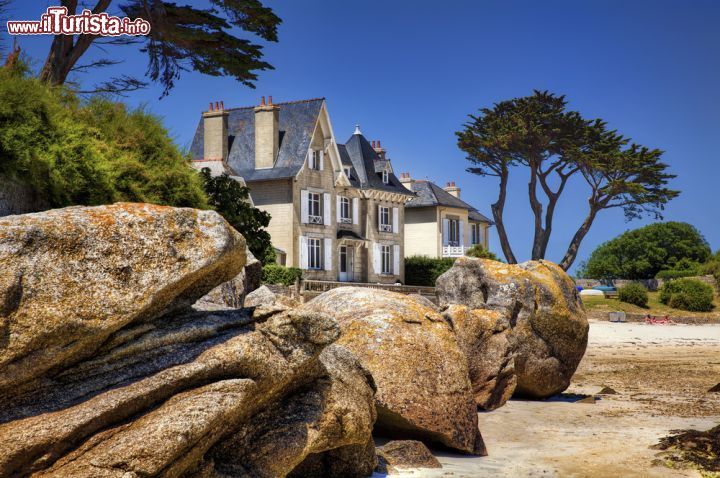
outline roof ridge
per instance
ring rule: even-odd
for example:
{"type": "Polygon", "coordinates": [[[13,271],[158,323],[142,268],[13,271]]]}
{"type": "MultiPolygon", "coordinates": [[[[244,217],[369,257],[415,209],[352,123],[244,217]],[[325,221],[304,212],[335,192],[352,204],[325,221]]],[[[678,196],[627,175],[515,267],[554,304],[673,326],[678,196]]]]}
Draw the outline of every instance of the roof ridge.
{"type": "MultiPolygon", "coordinates": [[[[313,98],[301,100],[288,101],[284,102],[277,103],[273,103],[273,105],[277,106],[302,103],[322,100],[323,101],[327,98],[323,97],[316,97],[318,98],[313,98]]],[[[239,107],[227,108],[223,111],[230,111],[244,109],[254,109],[259,105],[254,105],[252,106],[243,106],[239,107]]]]}

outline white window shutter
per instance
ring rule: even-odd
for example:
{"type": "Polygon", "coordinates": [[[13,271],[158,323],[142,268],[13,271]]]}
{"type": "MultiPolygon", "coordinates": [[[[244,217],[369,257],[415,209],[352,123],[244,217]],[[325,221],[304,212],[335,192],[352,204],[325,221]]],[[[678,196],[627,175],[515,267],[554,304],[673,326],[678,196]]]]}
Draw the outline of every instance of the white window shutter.
{"type": "Polygon", "coordinates": [[[324,269],[327,271],[331,271],[333,267],[333,253],[332,238],[324,238],[324,269]]]}
{"type": "Polygon", "coordinates": [[[377,210],[377,224],[378,230],[380,229],[381,221],[381,205],[378,205],[377,210]]]}
{"type": "Polygon", "coordinates": [[[328,193],[323,193],[323,213],[324,217],[323,221],[324,225],[331,225],[331,195],[328,193]]]}
{"type": "Polygon", "coordinates": [[[341,208],[342,210],[341,203],[341,196],[337,195],[339,196],[336,196],[336,219],[339,224],[341,221],[341,208]]]}
{"type": "Polygon", "coordinates": [[[460,246],[464,246],[465,245],[464,228],[464,221],[459,221],[459,238],[460,246]]]}
{"type": "Polygon", "coordinates": [[[373,269],[376,275],[381,273],[381,262],[380,243],[373,243],[373,269]]]}
{"type": "Polygon", "coordinates": [[[359,224],[359,199],[357,198],[353,198],[352,201],[352,205],[353,209],[352,214],[353,224],[359,224]]]}
{"type": "Polygon", "coordinates": [[[400,245],[394,245],[393,248],[393,274],[396,275],[400,275],[400,245]]]}
{"type": "Polygon", "coordinates": [[[302,269],[308,269],[308,246],[307,237],[301,235],[299,238],[299,259],[300,257],[299,266],[302,269]]]}
{"type": "Polygon", "coordinates": [[[301,223],[306,224],[309,222],[309,194],[307,190],[301,190],[301,223]]]}
{"type": "Polygon", "coordinates": [[[392,218],[393,224],[392,222],[393,232],[395,234],[399,233],[399,209],[395,207],[394,209],[393,207],[392,214],[393,214],[392,218]]]}
{"type": "Polygon", "coordinates": [[[324,168],[324,152],[325,151],[321,150],[319,152],[319,170],[321,170],[321,172],[324,168]]]}
{"type": "Polygon", "coordinates": [[[442,242],[444,246],[448,245],[449,243],[449,221],[446,217],[443,220],[443,229],[442,234],[443,232],[442,242]]]}

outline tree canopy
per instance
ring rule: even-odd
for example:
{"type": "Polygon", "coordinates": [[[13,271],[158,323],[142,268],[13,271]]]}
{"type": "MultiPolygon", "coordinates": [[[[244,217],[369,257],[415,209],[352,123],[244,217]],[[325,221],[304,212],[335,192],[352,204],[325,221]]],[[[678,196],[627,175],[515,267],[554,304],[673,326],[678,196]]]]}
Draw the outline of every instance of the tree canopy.
{"type": "Polygon", "coordinates": [[[200,176],[189,167],[185,157],[175,145],[159,119],[141,109],[129,110],[122,104],[99,98],[82,103],[73,92],[60,88],[53,88],[33,78],[25,77],[22,64],[15,69],[0,69],[0,174],[27,183],[54,208],[75,204],[94,205],[120,201],[145,202],[167,205],[207,208],[208,204],[200,176]]]}
{"type": "Polygon", "coordinates": [[[591,255],[580,272],[583,277],[598,279],[630,279],[637,280],[654,278],[661,270],[682,270],[688,268],[695,268],[711,259],[711,251],[709,245],[697,229],[689,224],[681,222],[660,222],[627,232],[599,246],[591,255]]]}
{"type": "Polygon", "coordinates": [[[571,178],[582,178],[590,189],[587,215],[574,235],[560,264],[565,270],[569,269],[576,257],[580,245],[599,212],[605,209],[622,208],[628,220],[648,214],[659,219],[666,203],[680,193],[668,188],[667,183],[675,176],[667,173],[667,165],[661,162],[662,151],[635,144],[615,131],[608,129],[607,124],[599,119],[587,120],[577,112],[568,110],[566,98],[544,91],[535,91],[533,95],[500,102],[489,108],[482,108],[479,115],[471,115],[463,130],[457,132],[459,148],[465,152],[471,165],[467,170],[477,175],[497,177],[499,181],[498,200],[491,206],[504,255],[509,263],[517,263],[505,226],[504,212],[509,176],[514,169],[524,169],[529,177],[527,192],[529,204],[534,218],[534,234],[532,246],[532,259],[544,259],[552,232],[556,205],[571,178]]]}
{"type": "Polygon", "coordinates": [[[204,168],[201,172],[210,204],[217,211],[237,230],[245,237],[248,247],[255,257],[265,264],[275,262],[275,252],[271,244],[270,235],[265,229],[269,224],[271,218],[270,214],[252,206],[249,200],[249,189],[225,174],[213,177],[209,168],[204,168]]]}
{"type": "MultiPolygon", "coordinates": [[[[264,6],[260,0],[209,0],[211,7],[205,9],[158,0],[97,0],[92,13],[108,12],[112,5],[132,19],[143,18],[151,24],[150,34],[145,37],[102,38],[96,35],[55,35],[48,56],[40,73],[40,79],[52,85],[65,84],[71,72],[112,65],[122,62],[109,56],[83,64],[78,63],[92,45],[98,46],[108,53],[108,47],[138,45],[148,59],[147,78],[160,83],[166,95],[183,71],[193,70],[211,76],[231,76],[247,86],[253,87],[258,71],[272,69],[271,65],[263,60],[262,46],[236,35],[238,30],[268,41],[277,42],[277,28],[281,21],[270,8],[264,6]]],[[[93,91],[119,93],[144,87],[146,83],[138,78],[121,75],[94,87],[93,91]]],[[[59,3],[68,9],[69,16],[77,13],[80,7],[77,0],[63,0],[59,3]]]]}

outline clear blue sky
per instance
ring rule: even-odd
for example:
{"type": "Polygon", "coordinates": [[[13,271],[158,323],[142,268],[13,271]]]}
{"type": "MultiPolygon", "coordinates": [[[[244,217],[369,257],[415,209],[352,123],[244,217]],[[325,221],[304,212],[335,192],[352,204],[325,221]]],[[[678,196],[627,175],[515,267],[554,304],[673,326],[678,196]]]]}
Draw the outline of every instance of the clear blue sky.
{"type": "MultiPolygon", "coordinates": [[[[326,96],[337,139],[344,143],[358,122],[368,139],[381,139],[398,172],[410,171],[415,178],[428,178],[442,185],[450,179],[462,187],[463,198],[489,215],[489,204],[495,200],[497,189],[494,178],[482,178],[463,172],[468,164],[456,146],[454,133],[472,112],[501,100],[529,94],[536,88],[567,95],[571,107],[588,117],[601,117],[625,135],[642,144],[666,150],[665,158],[678,178],[671,184],[683,194],[669,205],[665,219],[686,221],[698,227],[715,251],[720,244],[720,1],[629,1],[625,0],[565,1],[385,1],[266,1],[282,19],[279,43],[266,46],[266,59],[277,69],[261,74],[255,91],[226,78],[212,78],[193,73],[185,74],[167,99],[159,100],[159,86],[132,95],[125,100],[133,105],[146,104],[149,110],[163,117],[178,145],[189,146],[199,115],[209,101],[224,100],[226,107],[256,104],[261,95],[273,95],[275,102],[326,96]]],[[[526,195],[526,175],[520,169],[513,176],[505,220],[518,259],[528,259],[533,225],[526,195]]],[[[565,193],[557,212],[556,227],[549,249],[549,260],[559,260],[585,212],[587,191],[579,181],[565,193]]],[[[630,228],[638,227],[650,221],[625,222],[621,211],[603,211],[581,248],[580,259],[585,258],[597,245],[630,228]]],[[[17,19],[35,19],[51,1],[15,1],[13,16],[17,19]]],[[[122,71],[142,74],[146,66],[146,58],[130,49],[108,53],[127,59],[122,71]]],[[[41,64],[50,42],[48,38],[21,38],[25,51],[41,64]]],[[[80,76],[84,86],[109,74],[110,70],[80,76]]],[[[491,249],[499,253],[497,237],[492,238],[491,249]]]]}

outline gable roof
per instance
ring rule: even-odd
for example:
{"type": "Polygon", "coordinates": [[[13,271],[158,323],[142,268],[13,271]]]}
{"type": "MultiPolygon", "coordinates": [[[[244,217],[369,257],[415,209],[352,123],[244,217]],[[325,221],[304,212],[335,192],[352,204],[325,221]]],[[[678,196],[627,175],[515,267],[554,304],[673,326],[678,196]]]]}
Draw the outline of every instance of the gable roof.
{"type": "Polygon", "coordinates": [[[450,194],[442,188],[431,182],[426,180],[414,180],[413,190],[417,196],[405,204],[407,208],[431,207],[440,206],[464,209],[469,210],[469,219],[485,222],[493,224],[491,220],[477,211],[474,207],[462,200],[450,194]]]}
{"type": "MultiPolygon", "coordinates": [[[[279,109],[279,146],[278,157],[273,168],[255,170],[255,139],[254,134],[255,106],[228,109],[228,165],[234,174],[242,177],[247,181],[290,178],[295,176],[303,166],[314,130],[325,98],[305,100],[275,104],[279,109]]],[[[203,120],[201,116],[190,150],[193,159],[203,159],[204,149],[204,135],[203,120]]]]}
{"type": "Polygon", "coordinates": [[[344,165],[348,159],[353,168],[353,172],[356,176],[359,187],[404,194],[411,196],[414,194],[404,187],[392,171],[389,174],[389,183],[385,184],[382,180],[382,171],[389,167],[388,161],[382,161],[365,137],[361,134],[357,133],[352,135],[342,148],[345,152],[341,151],[341,159],[344,165]],[[347,158],[342,158],[345,153],[347,158]]]}

